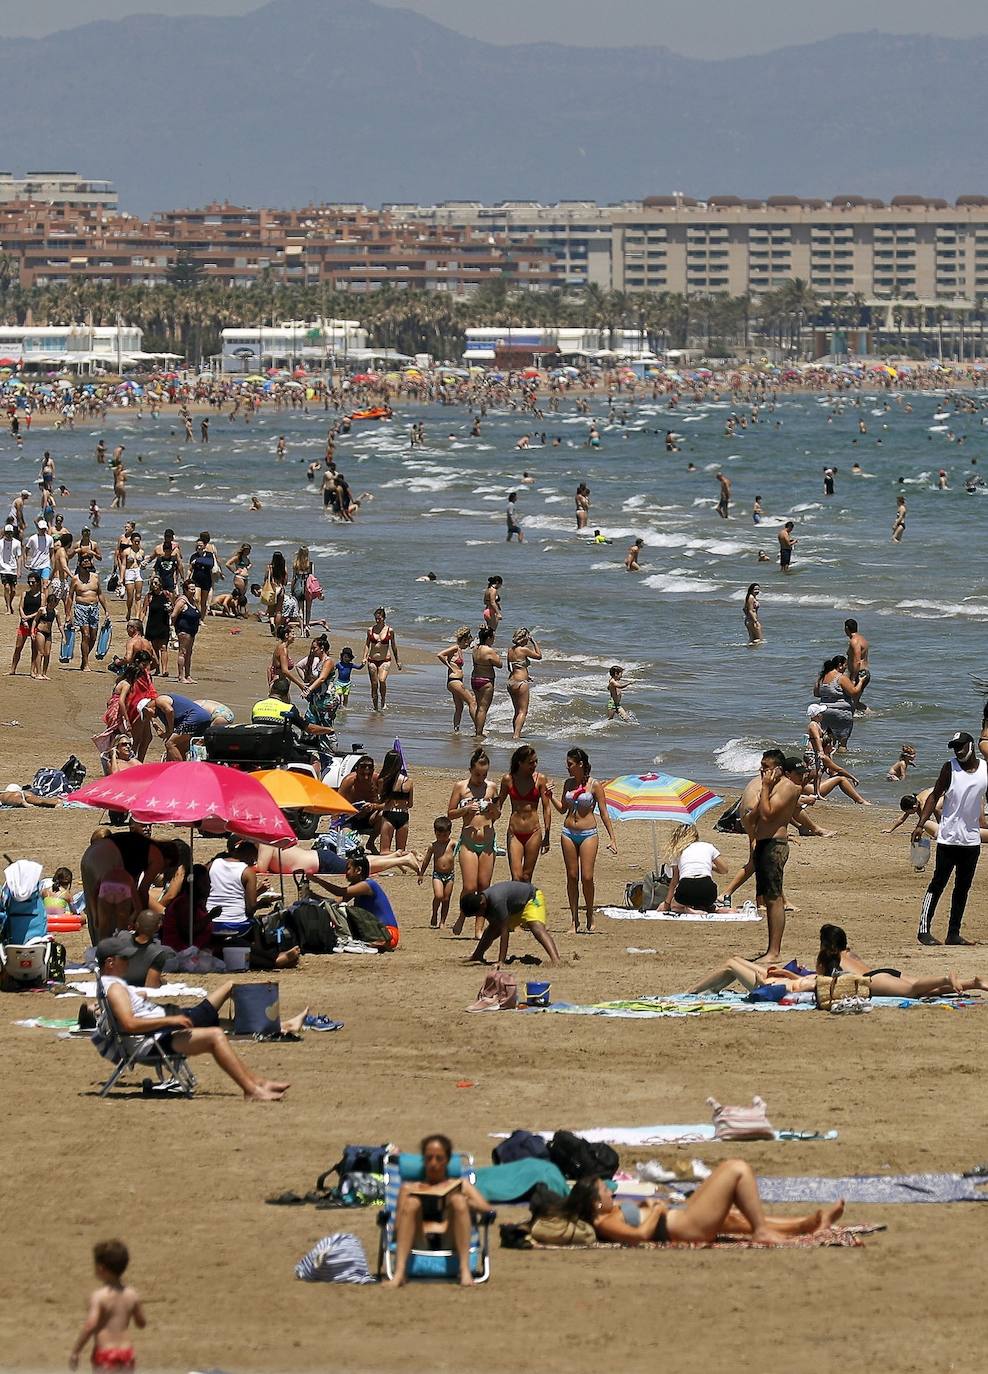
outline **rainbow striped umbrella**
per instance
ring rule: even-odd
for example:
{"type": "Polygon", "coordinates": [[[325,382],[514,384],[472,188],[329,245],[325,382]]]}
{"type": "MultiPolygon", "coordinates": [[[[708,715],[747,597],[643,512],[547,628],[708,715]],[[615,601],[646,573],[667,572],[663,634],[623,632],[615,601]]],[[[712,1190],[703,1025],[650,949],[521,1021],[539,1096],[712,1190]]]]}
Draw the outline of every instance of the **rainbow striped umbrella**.
{"type": "Polygon", "coordinates": [[[616,820],[652,821],[652,846],[656,874],[660,870],[655,822],[681,823],[694,821],[723,800],[704,785],[664,773],[646,772],[641,774],[622,775],[603,785],[609,815],[616,820]]]}

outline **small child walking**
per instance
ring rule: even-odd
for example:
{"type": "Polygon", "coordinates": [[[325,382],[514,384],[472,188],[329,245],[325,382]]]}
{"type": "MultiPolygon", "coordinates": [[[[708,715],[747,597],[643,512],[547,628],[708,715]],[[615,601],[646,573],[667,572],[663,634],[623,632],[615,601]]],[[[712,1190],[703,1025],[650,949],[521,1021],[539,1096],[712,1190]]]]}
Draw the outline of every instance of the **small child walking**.
{"type": "Polygon", "coordinates": [[[141,1330],[147,1325],[139,1294],[122,1280],[129,1263],[128,1249],[119,1239],[96,1243],[93,1248],[94,1270],[101,1286],[91,1294],[87,1318],[69,1355],[69,1368],[75,1370],[78,1366],[80,1355],[89,1341],[93,1340],[91,1363],[93,1368],[133,1371],[137,1365],[133,1346],[125,1340],[131,1320],[141,1330]]]}
{"type": "Polygon", "coordinates": [[[352,673],[354,669],[354,650],[348,646],[341,649],[339,660],[336,665],[334,690],[340,704],[340,708],[345,708],[349,698],[352,673]]]}
{"type": "Polygon", "coordinates": [[[452,823],[447,816],[438,816],[434,822],[435,839],[426,852],[419,869],[418,884],[422,883],[426,871],[431,863],[433,896],[430,926],[434,928],[445,926],[455,878],[454,864],[455,847],[452,843],[452,823]]]}

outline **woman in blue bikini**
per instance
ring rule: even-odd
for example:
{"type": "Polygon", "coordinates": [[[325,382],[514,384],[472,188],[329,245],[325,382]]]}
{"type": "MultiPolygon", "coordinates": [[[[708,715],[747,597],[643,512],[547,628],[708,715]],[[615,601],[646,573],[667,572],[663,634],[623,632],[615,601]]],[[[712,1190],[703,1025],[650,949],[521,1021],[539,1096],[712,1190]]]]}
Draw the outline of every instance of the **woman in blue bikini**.
{"type": "MultiPolygon", "coordinates": [[[[495,822],[499,814],[496,798],[498,787],[489,779],[490,761],[484,748],[477,748],[471,756],[469,777],[454,784],[447,810],[449,820],[462,820],[462,829],[456,847],[459,858],[463,893],[486,890],[492,883],[495,858],[495,822]]],[[[479,939],[486,924],[484,916],[475,917],[475,938],[479,939]]],[[[452,934],[461,934],[464,919],[461,913],[452,927],[452,934]]]]}
{"type": "Polygon", "coordinates": [[[598,813],[608,836],[608,850],[616,856],[618,850],[601,783],[592,777],[588,755],[583,749],[573,748],[566,755],[568,777],[563,786],[562,799],[558,800],[550,793],[552,804],[563,817],[561,844],[567,880],[567,894],[575,933],[579,933],[579,904],[581,885],[586,909],[586,932],[594,933],[594,868],[599,846],[598,813]]]}

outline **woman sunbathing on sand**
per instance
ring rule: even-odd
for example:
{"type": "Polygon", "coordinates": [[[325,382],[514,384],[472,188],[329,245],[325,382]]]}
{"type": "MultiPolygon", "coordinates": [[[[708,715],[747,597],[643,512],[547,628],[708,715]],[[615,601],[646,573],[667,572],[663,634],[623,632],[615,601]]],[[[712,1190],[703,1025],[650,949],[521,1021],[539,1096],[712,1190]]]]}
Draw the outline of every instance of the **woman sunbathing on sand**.
{"type": "Polygon", "coordinates": [[[692,993],[720,992],[736,981],[749,992],[764,986],[786,984],[793,993],[815,991],[817,975],[829,976],[842,971],[861,975],[869,979],[873,996],[919,998],[988,989],[988,980],[981,976],[964,980],[954,973],[928,975],[918,978],[905,977],[897,970],[885,968],[868,970],[862,961],[848,949],[846,933],[840,926],[825,923],[820,930],[820,947],[814,972],[800,967],[763,966],[740,957],[730,959],[713,970],[688,991],[692,993]]]}
{"type": "Polygon", "coordinates": [[[751,1166],[742,1159],[729,1159],[718,1164],[708,1178],[698,1187],[682,1208],[672,1209],[655,1200],[631,1204],[617,1200],[604,1180],[594,1177],[577,1181],[568,1196],[551,1208],[554,1215],[589,1222],[599,1240],[634,1247],[647,1242],[668,1243],[712,1242],[720,1234],[745,1236],[760,1244],[774,1245],[798,1235],[812,1234],[833,1227],[845,1211],[843,1200],[799,1217],[766,1217],[751,1166]]]}

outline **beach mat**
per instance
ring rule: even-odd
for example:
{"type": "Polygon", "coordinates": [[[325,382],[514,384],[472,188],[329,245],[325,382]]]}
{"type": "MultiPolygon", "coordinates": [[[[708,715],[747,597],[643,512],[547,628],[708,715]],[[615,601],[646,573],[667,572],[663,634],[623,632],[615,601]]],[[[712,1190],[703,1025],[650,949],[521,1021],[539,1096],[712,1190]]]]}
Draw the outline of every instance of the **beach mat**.
{"type": "MultiPolygon", "coordinates": [[[[694,1144],[715,1141],[715,1126],[711,1123],[662,1124],[627,1127],[597,1127],[577,1130],[573,1133],[591,1143],[603,1143],[634,1148],[665,1144],[694,1144]]],[[[778,1140],[832,1140],[838,1137],[837,1131],[818,1132],[789,1129],[775,1131],[774,1138],[778,1140]]],[[[534,1132],[549,1141],[555,1132],[543,1130],[534,1132]]],[[[507,1139],[510,1133],[491,1133],[490,1138],[507,1139]]]]}
{"type": "Polygon", "coordinates": [[[600,1250],[645,1250],[675,1252],[712,1249],[749,1250],[808,1249],[823,1248],[861,1248],[864,1244],[862,1237],[886,1229],[882,1225],[836,1226],[810,1235],[787,1238],[773,1245],[758,1243],[747,1237],[725,1235],[708,1242],[646,1242],[634,1247],[623,1246],[617,1243],[599,1242],[591,1246],[546,1246],[533,1242],[530,1249],[537,1251],[577,1255],[600,1250]]]}
{"type": "MultiPolygon", "coordinates": [[[[759,1177],[758,1186],[761,1199],[767,1203],[829,1203],[843,1199],[849,1203],[884,1204],[988,1202],[988,1178],[977,1178],[947,1173],[879,1176],[851,1176],[836,1178],[812,1176],[781,1176],[759,1177]]],[[[677,1183],[676,1187],[685,1193],[698,1185],[677,1183]]]]}
{"type": "Polygon", "coordinates": [[[739,910],[735,911],[727,910],[712,912],[667,912],[655,910],[644,911],[614,906],[597,907],[598,913],[612,920],[639,921],[662,921],[680,923],[693,923],[756,922],[764,918],[757,911],[739,910]]]}
{"type": "MultiPolygon", "coordinates": [[[[558,1001],[544,1007],[525,1007],[526,1014],[556,1014],[612,1017],[626,1019],[652,1019],[666,1017],[695,1017],[732,1012],[763,1014],[785,1012],[817,1012],[811,994],[800,994],[800,1000],[785,999],[780,1002],[750,1001],[747,994],[726,991],[720,993],[648,995],[584,1005],[558,1001]]],[[[988,1005],[988,1000],[961,996],[920,998],[872,997],[867,1004],[876,1010],[933,1007],[955,1011],[988,1005]]]]}

